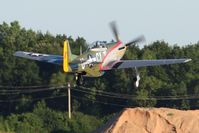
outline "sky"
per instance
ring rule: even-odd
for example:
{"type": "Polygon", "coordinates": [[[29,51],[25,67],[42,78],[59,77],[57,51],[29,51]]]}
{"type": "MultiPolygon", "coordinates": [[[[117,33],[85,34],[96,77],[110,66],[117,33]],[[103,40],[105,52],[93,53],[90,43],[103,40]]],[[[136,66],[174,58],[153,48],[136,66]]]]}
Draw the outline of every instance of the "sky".
{"type": "Polygon", "coordinates": [[[112,21],[116,21],[119,29],[120,39],[125,43],[135,38],[140,35],[144,35],[148,44],[158,40],[163,40],[171,44],[176,44],[183,45],[199,42],[199,7],[198,9],[199,1],[197,0],[0,0],[1,4],[0,13],[0,25],[4,22],[9,23],[16,20],[19,21],[20,25],[28,29],[32,29],[35,31],[41,31],[44,33],[48,31],[54,35],[59,34],[64,34],[77,38],[78,36],[83,37],[90,43],[97,40],[102,40],[109,41],[113,39],[112,33],[108,24],[112,21]]]}

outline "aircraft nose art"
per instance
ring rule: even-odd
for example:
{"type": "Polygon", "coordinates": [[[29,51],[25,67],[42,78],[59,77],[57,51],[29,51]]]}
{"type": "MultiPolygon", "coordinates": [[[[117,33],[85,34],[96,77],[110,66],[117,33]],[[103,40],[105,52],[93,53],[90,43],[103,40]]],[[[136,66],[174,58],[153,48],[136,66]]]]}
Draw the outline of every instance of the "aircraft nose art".
{"type": "Polygon", "coordinates": [[[117,42],[114,46],[109,49],[107,53],[104,57],[101,64],[100,65],[100,70],[105,70],[111,66],[108,66],[109,63],[114,61],[118,59],[116,59],[117,57],[115,53],[117,53],[118,49],[119,46],[123,44],[122,43],[120,40],[119,42],[117,42]]]}

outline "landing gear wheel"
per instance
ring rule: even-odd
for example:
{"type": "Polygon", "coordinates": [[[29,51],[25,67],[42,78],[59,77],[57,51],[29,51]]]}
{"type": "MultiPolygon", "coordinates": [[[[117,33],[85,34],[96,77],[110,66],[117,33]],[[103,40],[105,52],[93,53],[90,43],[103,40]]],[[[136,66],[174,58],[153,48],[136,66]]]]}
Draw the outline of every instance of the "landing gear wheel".
{"type": "Polygon", "coordinates": [[[81,74],[77,74],[76,77],[76,82],[77,86],[80,86],[84,84],[84,80],[82,75],[81,74]]]}

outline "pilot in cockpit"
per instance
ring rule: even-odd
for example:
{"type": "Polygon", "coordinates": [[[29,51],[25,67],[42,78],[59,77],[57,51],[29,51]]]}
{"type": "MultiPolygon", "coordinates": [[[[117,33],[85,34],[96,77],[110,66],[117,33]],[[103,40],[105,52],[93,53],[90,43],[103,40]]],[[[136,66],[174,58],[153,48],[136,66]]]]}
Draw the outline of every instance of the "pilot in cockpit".
{"type": "Polygon", "coordinates": [[[93,43],[92,44],[90,47],[90,49],[95,50],[100,49],[103,50],[101,49],[106,50],[103,48],[106,48],[106,42],[104,41],[97,41],[93,43]]]}

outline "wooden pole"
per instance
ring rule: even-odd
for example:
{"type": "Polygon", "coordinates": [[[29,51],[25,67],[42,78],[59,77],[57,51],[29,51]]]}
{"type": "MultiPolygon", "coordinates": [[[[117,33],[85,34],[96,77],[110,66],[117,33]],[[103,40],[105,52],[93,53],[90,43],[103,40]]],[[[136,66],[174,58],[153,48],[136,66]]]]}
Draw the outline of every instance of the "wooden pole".
{"type": "Polygon", "coordinates": [[[71,118],[71,94],[70,90],[71,88],[70,83],[68,83],[68,116],[70,120],[71,118]]]}

